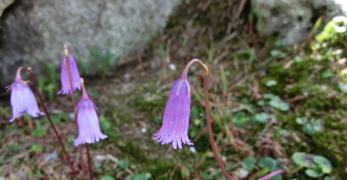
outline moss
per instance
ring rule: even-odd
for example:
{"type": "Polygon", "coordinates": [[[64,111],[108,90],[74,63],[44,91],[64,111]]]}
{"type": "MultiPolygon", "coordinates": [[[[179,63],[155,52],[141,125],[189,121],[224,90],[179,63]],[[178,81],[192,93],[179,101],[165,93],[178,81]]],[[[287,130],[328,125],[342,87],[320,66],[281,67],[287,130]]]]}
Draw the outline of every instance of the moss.
{"type": "Polygon", "coordinates": [[[125,143],[125,145],[120,146],[121,151],[125,154],[126,154],[128,158],[132,161],[144,163],[148,162],[148,157],[145,153],[140,147],[137,143],[132,140],[126,140],[125,143]]]}
{"type": "Polygon", "coordinates": [[[313,137],[311,145],[312,151],[318,153],[323,154],[329,159],[330,159],[333,164],[335,173],[334,174],[346,174],[346,166],[347,159],[346,155],[347,147],[347,124],[340,121],[336,119],[328,119],[324,121],[325,125],[325,132],[317,135],[313,137]]]}
{"type": "Polygon", "coordinates": [[[172,173],[176,168],[177,164],[174,162],[170,160],[162,160],[158,161],[153,161],[148,163],[151,165],[146,165],[145,168],[145,170],[150,172],[154,178],[155,176],[157,180],[158,179],[167,179],[169,174],[169,173],[174,174],[175,178],[177,178],[181,179],[180,175],[177,173],[172,173]]]}

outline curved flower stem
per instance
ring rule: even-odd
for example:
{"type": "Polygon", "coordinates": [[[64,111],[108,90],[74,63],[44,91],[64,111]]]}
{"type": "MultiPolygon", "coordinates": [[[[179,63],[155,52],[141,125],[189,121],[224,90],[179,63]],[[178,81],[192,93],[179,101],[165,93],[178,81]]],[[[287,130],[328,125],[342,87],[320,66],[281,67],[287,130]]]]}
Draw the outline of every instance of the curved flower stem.
{"type": "Polygon", "coordinates": [[[90,178],[90,180],[93,180],[93,175],[92,164],[90,154],[90,145],[88,144],[86,144],[87,153],[88,167],[89,174],[90,178]]]}
{"type": "MultiPolygon", "coordinates": [[[[64,62],[62,63],[65,63],[67,67],[68,71],[68,77],[70,93],[69,94],[71,98],[73,109],[76,110],[76,103],[74,95],[73,81],[72,80],[71,69],[68,57],[70,56],[67,44],[64,44],[64,62]]],[[[84,168],[83,153],[83,147],[81,146],[79,146],[79,161],[80,169],[82,169],[84,168]]],[[[76,113],[75,111],[74,118],[74,122],[76,131],[78,132],[78,126],[76,113]]]]}
{"type": "Polygon", "coordinates": [[[61,146],[62,152],[66,161],[67,161],[68,165],[70,168],[72,172],[72,177],[75,178],[76,176],[76,172],[75,170],[72,162],[71,159],[66,150],[63,142],[61,137],[58,132],[58,131],[51,118],[51,116],[48,110],[44,100],[43,97],[38,88],[38,83],[36,77],[31,68],[27,68],[25,69],[29,72],[29,76],[33,84],[33,88],[37,95],[44,112],[47,117],[48,120],[50,125],[51,126],[58,141],[60,146],[61,146]]]}
{"type": "Polygon", "coordinates": [[[213,155],[218,166],[221,170],[226,179],[231,180],[235,180],[236,178],[232,176],[228,173],[222,160],[219,155],[216,142],[215,141],[213,136],[212,125],[212,120],[210,112],[210,108],[208,98],[208,88],[209,82],[208,84],[209,72],[208,68],[201,60],[195,59],[193,59],[188,63],[186,67],[182,73],[181,77],[187,77],[188,71],[191,65],[195,63],[197,63],[203,68],[204,72],[204,85],[203,83],[204,91],[204,104],[205,110],[206,126],[208,133],[209,140],[213,155]]]}

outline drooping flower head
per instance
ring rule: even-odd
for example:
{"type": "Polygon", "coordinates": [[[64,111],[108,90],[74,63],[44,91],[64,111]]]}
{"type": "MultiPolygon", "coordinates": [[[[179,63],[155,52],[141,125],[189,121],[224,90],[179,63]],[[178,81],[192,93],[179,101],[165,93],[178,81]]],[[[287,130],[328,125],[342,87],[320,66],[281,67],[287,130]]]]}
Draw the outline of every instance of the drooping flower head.
{"type": "Polygon", "coordinates": [[[57,93],[60,94],[70,94],[71,92],[71,88],[74,92],[74,90],[80,90],[80,76],[76,62],[74,56],[70,54],[68,50],[67,45],[65,45],[65,48],[63,57],[61,59],[61,72],[60,76],[61,86],[61,90],[57,93]],[[72,88],[70,87],[72,84],[72,88]],[[72,82],[69,81],[71,80],[72,82]]]}
{"type": "Polygon", "coordinates": [[[190,87],[187,77],[186,73],[183,73],[181,77],[173,83],[164,111],[162,125],[160,129],[154,135],[154,140],[161,144],[169,144],[171,143],[174,149],[181,149],[183,144],[192,145],[194,144],[189,140],[188,136],[188,132],[190,113],[190,106],[191,102],[190,87]]]}
{"type": "Polygon", "coordinates": [[[106,138],[108,137],[102,133],[100,128],[99,121],[97,114],[95,110],[95,106],[91,99],[89,97],[83,83],[83,79],[81,80],[82,92],[82,96],[77,106],[77,115],[78,133],[78,137],[75,139],[74,144],[76,146],[87,143],[90,144],[97,142],[106,138]]]}
{"type": "Polygon", "coordinates": [[[24,115],[24,113],[28,113],[31,117],[37,117],[41,115],[44,115],[44,113],[40,111],[35,97],[29,86],[28,87],[27,82],[23,81],[21,77],[21,71],[24,67],[19,67],[16,74],[15,80],[12,84],[8,86],[8,90],[11,91],[10,94],[10,99],[12,111],[12,115],[10,119],[9,118],[9,122],[13,122],[15,119],[20,117],[24,115]]]}

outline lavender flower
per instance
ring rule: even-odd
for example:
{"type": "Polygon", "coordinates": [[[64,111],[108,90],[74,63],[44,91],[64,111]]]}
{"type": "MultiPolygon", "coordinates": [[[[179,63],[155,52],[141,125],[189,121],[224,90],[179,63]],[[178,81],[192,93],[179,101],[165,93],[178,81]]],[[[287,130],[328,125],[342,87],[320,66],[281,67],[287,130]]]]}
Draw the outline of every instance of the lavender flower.
{"type": "Polygon", "coordinates": [[[168,144],[172,143],[173,148],[175,149],[179,148],[180,149],[182,148],[182,144],[193,145],[193,143],[189,140],[188,136],[188,132],[190,113],[190,105],[191,101],[190,92],[190,86],[186,76],[182,76],[181,78],[175,81],[171,89],[168,101],[167,101],[164,112],[163,117],[162,127],[154,135],[154,140],[162,144],[168,144]]]}
{"type": "Polygon", "coordinates": [[[89,97],[84,86],[82,80],[82,96],[77,106],[77,113],[78,133],[78,137],[75,139],[74,144],[76,146],[87,143],[90,144],[97,142],[103,139],[107,138],[107,136],[102,133],[100,129],[98,116],[95,110],[95,106],[91,99],[89,97]]]}
{"type": "Polygon", "coordinates": [[[71,93],[71,89],[76,90],[80,90],[80,75],[76,64],[75,59],[73,55],[69,54],[69,52],[66,45],[65,46],[65,50],[64,55],[61,60],[61,75],[60,73],[61,79],[60,77],[61,83],[61,90],[57,93],[60,94],[69,94],[71,93]],[[72,83],[72,89],[70,86],[70,79],[68,78],[71,78],[72,83]],[[69,72],[70,69],[70,74],[69,72]]]}
{"type": "Polygon", "coordinates": [[[40,111],[35,97],[33,93],[25,81],[23,81],[21,77],[21,73],[22,67],[21,67],[19,68],[18,68],[15,80],[12,84],[8,86],[8,90],[11,91],[11,95],[10,99],[12,110],[12,115],[10,119],[9,120],[10,123],[14,121],[15,119],[20,117],[24,115],[25,111],[26,112],[32,117],[37,117],[41,115],[44,115],[44,113],[40,111]]]}

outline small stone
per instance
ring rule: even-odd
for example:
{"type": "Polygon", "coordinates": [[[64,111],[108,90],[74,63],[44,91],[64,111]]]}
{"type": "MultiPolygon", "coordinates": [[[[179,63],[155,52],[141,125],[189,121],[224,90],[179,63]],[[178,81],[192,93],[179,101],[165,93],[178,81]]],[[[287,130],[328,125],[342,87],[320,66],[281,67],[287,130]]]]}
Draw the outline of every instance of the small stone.
{"type": "Polygon", "coordinates": [[[189,147],[190,152],[194,154],[196,153],[196,150],[194,146],[190,146],[192,147],[189,147]]]}
{"type": "Polygon", "coordinates": [[[58,159],[58,156],[57,151],[55,151],[51,153],[47,153],[43,155],[43,157],[42,164],[44,165],[49,163],[58,159]]]}
{"type": "Polygon", "coordinates": [[[169,69],[173,71],[177,70],[176,69],[176,65],[172,63],[169,64],[169,69]]]}

